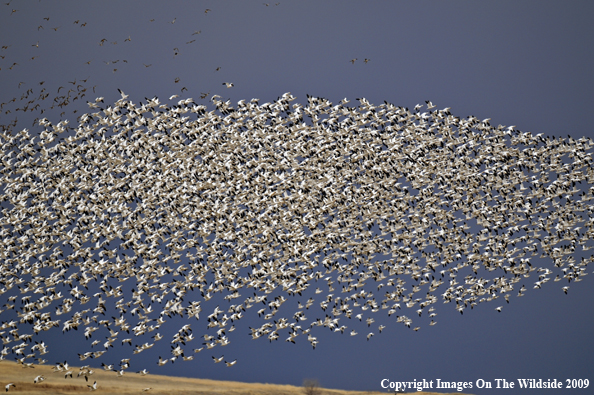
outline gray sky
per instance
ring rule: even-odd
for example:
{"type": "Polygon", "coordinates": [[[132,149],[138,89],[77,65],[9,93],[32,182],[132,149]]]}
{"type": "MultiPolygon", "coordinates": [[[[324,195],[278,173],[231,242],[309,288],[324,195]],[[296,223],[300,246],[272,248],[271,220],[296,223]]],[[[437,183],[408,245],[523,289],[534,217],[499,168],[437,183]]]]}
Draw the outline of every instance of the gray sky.
{"type": "MultiPolygon", "coordinates": [[[[107,104],[119,99],[118,87],[137,102],[157,95],[164,103],[173,93],[206,105],[200,94],[219,95],[234,102],[256,98],[266,103],[289,91],[298,98],[297,102],[306,103],[306,94],[324,97],[336,103],[343,99],[367,98],[373,104],[388,102],[411,108],[430,99],[438,108],[449,107],[457,117],[491,118],[491,125],[514,125],[520,130],[552,136],[594,137],[591,120],[594,86],[594,26],[591,22],[594,6],[590,1],[295,1],[281,0],[264,5],[262,1],[11,1],[3,0],[0,11],[0,75],[0,102],[4,103],[0,124],[7,125],[18,117],[16,129],[30,128],[36,117],[72,120],[88,110],[86,101],[103,95],[107,104]],[[71,90],[68,106],[50,109],[52,99],[71,90]],[[37,99],[45,87],[48,98],[28,105],[41,105],[33,111],[19,111],[33,98],[37,99]],[[234,88],[225,88],[223,82],[233,82],[234,88]],[[31,88],[30,97],[20,99],[31,88]]],[[[304,378],[317,378],[325,387],[364,390],[381,390],[380,381],[385,378],[395,381],[429,380],[464,381],[529,378],[593,380],[594,344],[592,338],[594,289],[588,276],[582,283],[573,284],[567,296],[553,282],[538,290],[532,290],[533,278],[527,280],[528,293],[522,298],[513,297],[499,314],[489,302],[461,315],[450,305],[439,305],[439,324],[413,332],[395,324],[367,342],[364,337],[319,333],[320,344],[314,351],[305,340],[295,344],[249,339],[247,327],[223,353],[238,359],[236,367],[213,364],[209,350],[202,351],[193,362],[177,362],[159,369],[153,361],[160,353],[155,350],[146,368],[155,373],[240,381],[300,384],[304,378]]],[[[67,358],[73,365],[78,363],[74,347],[54,348],[49,363],[67,358]]],[[[63,339],[65,345],[85,344],[83,333],[64,335],[59,330],[45,339],[63,339]]],[[[93,360],[90,364],[116,362],[117,350],[104,360],[93,360]]],[[[135,359],[131,370],[141,370],[143,360],[135,359]]],[[[468,393],[496,393],[500,391],[472,389],[468,393]]]]}

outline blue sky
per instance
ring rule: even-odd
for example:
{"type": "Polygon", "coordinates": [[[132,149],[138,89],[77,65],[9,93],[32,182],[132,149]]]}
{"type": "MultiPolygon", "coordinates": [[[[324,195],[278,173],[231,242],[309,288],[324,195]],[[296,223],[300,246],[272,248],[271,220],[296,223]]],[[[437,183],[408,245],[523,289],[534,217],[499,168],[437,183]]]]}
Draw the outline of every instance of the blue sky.
{"type": "MultiPolygon", "coordinates": [[[[192,97],[198,104],[209,104],[199,96],[217,94],[234,102],[258,97],[262,104],[290,91],[300,103],[307,103],[306,94],[327,98],[332,102],[363,97],[378,105],[385,101],[409,108],[430,99],[438,108],[449,107],[457,117],[491,118],[491,125],[516,125],[516,129],[551,136],[594,137],[591,119],[594,85],[594,27],[591,22],[594,6],[589,1],[512,1],[482,2],[460,1],[277,1],[266,4],[261,1],[14,1],[0,4],[0,102],[5,103],[0,114],[0,124],[7,125],[17,119],[16,129],[28,128],[35,134],[34,118],[45,117],[56,123],[61,119],[74,120],[89,109],[85,103],[103,95],[107,104],[120,98],[119,88],[137,102],[156,96],[166,103],[169,96],[192,97]],[[52,99],[71,89],[71,97],[86,93],[62,108],[50,109],[52,99]],[[23,112],[16,109],[45,93],[49,94],[35,111],[23,112]],[[29,98],[20,99],[31,88],[29,98]]],[[[251,340],[247,327],[260,321],[246,317],[231,345],[214,353],[239,360],[232,368],[212,363],[210,350],[204,350],[191,362],[178,362],[159,368],[153,361],[170,353],[166,342],[146,359],[151,372],[216,379],[301,385],[304,378],[317,378],[324,387],[361,390],[381,390],[380,380],[404,381],[423,380],[467,381],[528,378],[593,379],[594,345],[592,338],[594,289],[590,275],[564,295],[557,283],[549,283],[539,290],[532,290],[533,278],[527,280],[528,293],[522,298],[513,297],[500,314],[490,302],[460,314],[450,305],[437,304],[439,323],[414,332],[387,322],[387,329],[367,342],[364,337],[318,332],[319,344],[314,351],[304,339],[295,345],[282,341],[271,343],[266,339],[251,340]]],[[[44,333],[45,342],[65,346],[52,348],[48,363],[66,359],[77,365],[76,347],[86,344],[83,333],[44,333]]],[[[103,360],[89,361],[93,364],[116,362],[121,351],[113,350],[103,360]]],[[[135,358],[131,370],[142,370],[145,359],[135,358]]],[[[467,393],[496,393],[503,390],[481,390],[474,388],[467,393]]],[[[205,324],[203,320],[191,323],[198,328],[205,324]]],[[[3,312],[0,321],[9,319],[3,312]]]]}

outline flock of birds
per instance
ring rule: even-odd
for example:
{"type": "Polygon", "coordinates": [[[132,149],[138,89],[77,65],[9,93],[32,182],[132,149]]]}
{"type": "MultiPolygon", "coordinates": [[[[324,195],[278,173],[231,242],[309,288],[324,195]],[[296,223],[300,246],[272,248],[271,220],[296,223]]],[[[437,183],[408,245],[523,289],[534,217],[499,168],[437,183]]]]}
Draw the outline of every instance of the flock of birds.
{"type": "MultiPolygon", "coordinates": [[[[68,107],[81,102],[84,97],[96,92],[97,85],[91,82],[96,78],[85,72],[83,77],[73,78],[57,87],[51,86],[53,81],[40,80],[34,83],[17,79],[9,72],[25,66],[30,62],[40,62],[49,61],[41,54],[44,47],[52,45],[51,35],[63,33],[77,36],[93,25],[82,16],[67,22],[62,19],[57,22],[51,14],[31,23],[34,38],[26,48],[16,48],[7,37],[0,45],[0,70],[7,80],[13,80],[24,93],[0,101],[0,128],[11,129],[16,128],[20,118],[32,118],[34,124],[40,119],[55,110],[59,113],[61,119],[66,119],[70,116],[79,116],[77,108],[68,114],[68,107]]],[[[126,36],[112,37],[105,32],[105,36],[96,36],[89,45],[103,47],[101,51],[96,51],[91,59],[85,58],[80,64],[84,71],[96,63],[103,63],[110,73],[120,73],[129,67],[136,67],[135,73],[140,73],[139,69],[153,68],[153,63],[158,64],[159,60],[154,58],[145,59],[146,63],[124,58],[123,52],[118,51],[120,47],[127,48],[128,52],[136,50],[130,48],[136,41],[133,33],[126,36]]],[[[197,38],[203,30],[195,30],[191,32],[176,31],[176,36],[185,38],[181,41],[172,43],[167,49],[173,53],[174,59],[194,51],[184,49],[200,44],[197,38]]],[[[185,84],[184,78],[170,76],[174,87],[179,89],[179,95],[192,90],[191,82],[185,84]]],[[[5,3],[4,16],[14,19],[25,11],[15,7],[11,1],[5,3]]],[[[144,21],[148,24],[176,25],[177,19],[161,21],[152,18],[144,21]]],[[[200,99],[206,99],[210,94],[210,90],[204,88],[205,92],[200,92],[200,99]]],[[[228,88],[234,87],[234,82],[222,82],[228,88]]],[[[263,6],[280,6],[279,2],[273,4],[263,3],[263,6]]],[[[214,67],[214,72],[221,72],[222,66],[214,67]]],[[[211,9],[204,9],[204,16],[208,15],[211,9]]],[[[354,65],[358,58],[347,61],[354,65]]],[[[368,63],[371,59],[365,58],[364,63],[368,63]]]]}
{"type": "MultiPolygon", "coordinates": [[[[57,92],[43,80],[31,85],[31,81],[18,81],[18,89],[23,89],[23,93],[0,103],[0,127],[11,129],[16,127],[19,122],[18,117],[20,110],[22,119],[32,113],[36,115],[34,123],[51,110],[59,109],[60,118],[66,117],[68,106],[75,104],[91,92],[95,93],[97,85],[86,84],[91,77],[87,76],[83,78],[74,78],[68,81],[72,86],[65,83],[57,88],[57,92]],[[2,120],[3,116],[12,117],[9,122],[2,120]]],[[[9,40],[0,44],[0,72],[9,73],[14,69],[25,66],[27,62],[33,62],[48,61],[37,53],[46,46],[51,40],[45,32],[45,27],[54,32],[68,30],[68,34],[77,35],[81,34],[79,28],[88,28],[88,23],[77,18],[68,26],[49,27],[54,21],[53,17],[49,16],[39,19],[35,34],[37,41],[30,44],[33,50],[14,47],[9,40]]],[[[152,63],[146,64],[125,59],[113,52],[106,49],[105,51],[97,52],[93,56],[102,56],[100,62],[104,63],[112,73],[122,71],[123,64],[139,67],[140,63],[145,68],[153,67],[152,63]]],[[[107,45],[114,47],[132,44],[132,34],[127,37],[122,40],[101,37],[95,44],[101,47],[107,45]]],[[[20,14],[21,10],[12,8],[10,1],[4,5],[11,11],[4,11],[9,17],[20,14]]],[[[202,30],[196,30],[188,36],[192,39],[184,43],[188,45],[196,43],[194,36],[201,34],[202,30]]],[[[88,67],[100,59],[93,58],[83,63],[84,67],[88,67]]],[[[174,58],[184,52],[178,47],[172,48],[174,58]]],[[[171,78],[175,84],[180,84],[180,77],[171,78]]],[[[187,86],[181,86],[180,93],[188,92],[187,86]]],[[[170,24],[175,24],[177,18],[163,23],[170,24]]],[[[15,79],[9,74],[5,74],[6,79],[15,79]]],[[[203,14],[207,15],[212,10],[206,9],[203,14]]],[[[153,23],[157,20],[152,18],[146,23],[153,23]]],[[[206,97],[209,93],[202,93],[202,98],[206,97]]],[[[69,115],[77,114],[77,108],[69,115]]],[[[220,65],[214,71],[221,71],[220,65]]],[[[229,88],[234,85],[226,83],[229,88]]],[[[183,46],[181,43],[172,45],[183,46]]]]}
{"type": "MultiPolygon", "coordinates": [[[[22,94],[0,103],[0,117],[15,117],[0,127],[0,292],[6,302],[0,308],[0,359],[13,358],[25,368],[44,362],[55,337],[45,335],[50,331],[85,339],[89,347],[79,352],[79,361],[102,359],[102,368],[124,378],[132,363],[129,357],[106,363],[111,349],[136,355],[158,347],[160,356],[151,363],[158,366],[194,359],[197,353],[231,344],[232,333],[266,341],[307,342],[316,349],[319,329],[355,336],[364,331],[367,340],[398,323],[417,332],[421,327],[412,320],[437,324],[437,302],[449,303],[462,314],[481,303],[521,296],[530,288],[542,288],[549,281],[562,281],[561,291],[567,294],[571,283],[581,281],[594,257],[584,257],[594,233],[592,140],[532,135],[472,117],[460,118],[427,102],[411,110],[386,103],[376,106],[363,99],[336,103],[310,96],[303,106],[289,93],[263,105],[256,99],[233,104],[216,95],[210,98],[214,110],[189,98],[168,105],[155,98],[136,104],[122,92],[119,100],[107,106],[101,97],[88,103],[89,113],[72,112],[74,127],[66,118],[66,107],[88,100],[95,89],[88,77],[74,79],[58,87],[18,81],[22,94]],[[20,114],[34,119],[31,128],[16,132],[20,114]],[[245,330],[240,319],[248,316],[261,324],[245,330]],[[46,119],[57,111],[62,119],[55,124],[46,119]],[[374,318],[382,309],[388,317],[374,318]]],[[[35,53],[17,59],[10,43],[1,43],[0,71],[6,73],[40,57],[35,53]]],[[[87,365],[76,370],[65,361],[52,369],[66,378],[84,377],[91,392],[99,388],[88,381],[98,367],[87,365]]],[[[131,34],[117,39],[97,38],[96,46],[118,48],[134,40],[131,34]]],[[[129,62],[126,58],[103,58],[110,74],[129,62]]],[[[35,29],[55,34],[61,28],[46,16],[35,29]]],[[[88,22],[77,19],[63,28],[84,31],[88,22]]],[[[238,360],[212,355],[213,362],[233,367],[238,360]]],[[[30,53],[44,47],[43,39],[31,42],[30,53]]],[[[174,59],[181,54],[182,42],[171,46],[174,59]]],[[[198,30],[184,39],[186,46],[195,43],[198,30]]],[[[173,81],[183,94],[188,91],[178,76],[173,81]]],[[[47,379],[44,375],[31,376],[36,385],[47,379]]],[[[20,14],[8,1],[11,16],[20,14]]],[[[84,68],[97,60],[85,58],[84,68]]],[[[149,374],[145,366],[136,374],[149,374]]],[[[176,24],[176,17],[162,25],[176,24]]]]}
{"type": "MultiPolygon", "coordinates": [[[[226,255],[233,250],[219,245],[207,248],[209,240],[195,239],[189,243],[205,242],[201,248],[179,250],[179,244],[171,251],[167,245],[173,240],[177,241],[176,233],[184,231],[175,220],[173,238],[162,224],[153,223],[154,229],[160,236],[148,242],[149,250],[135,250],[140,241],[123,229],[117,231],[117,240],[106,241],[105,236],[82,224],[90,219],[96,226],[94,210],[80,217],[73,217],[69,225],[45,211],[29,217],[29,207],[26,215],[28,219],[17,225],[13,216],[12,193],[18,190],[19,195],[24,191],[12,184],[22,165],[35,167],[33,178],[45,171],[63,173],[55,168],[37,169],[33,162],[41,164],[43,152],[53,156],[58,163],[63,163],[58,151],[74,142],[70,137],[61,140],[55,134],[75,131],[68,123],[75,118],[80,127],[91,124],[90,117],[94,114],[82,114],[80,105],[97,92],[92,77],[85,75],[64,82],[60,85],[54,81],[41,79],[36,82],[16,79],[8,75],[13,71],[44,60],[43,49],[52,42],[53,35],[66,34],[85,34],[90,25],[83,16],[69,21],[48,15],[30,23],[36,37],[24,48],[18,48],[9,39],[0,44],[0,72],[17,82],[21,94],[4,98],[0,104],[0,152],[1,156],[0,207],[0,261],[3,268],[12,267],[10,271],[0,275],[0,293],[5,295],[0,310],[0,337],[3,343],[0,359],[7,359],[11,354],[24,367],[32,367],[34,362],[44,364],[50,341],[44,337],[44,332],[58,326],[64,333],[84,327],[84,337],[90,342],[90,350],[84,350],[78,355],[81,361],[98,358],[116,345],[133,347],[133,355],[149,349],[164,336],[159,329],[168,318],[176,316],[197,318],[206,301],[223,292],[222,285],[228,282],[217,277],[210,280],[207,267],[207,251],[223,249],[226,255]],[[181,266],[171,273],[171,263],[162,265],[156,275],[150,273],[156,252],[159,260],[163,257],[152,248],[156,247],[173,253],[173,266],[180,264],[176,252],[187,253],[182,259],[193,268],[181,266]],[[104,265],[140,265],[145,274],[122,273],[119,268],[102,273],[104,265]],[[16,132],[24,123],[32,129],[38,129],[40,125],[49,128],[40,133],[35,131],[27,144],[21,138],[28,134],[28,129],[16,132]],[[193,277],[196,263],[205,268],[204,277],[193,277]],[[198,299],[187,306],[181,306],[185,295],[198,299]],[[73,236],[72,243],[56,233],[65,230],[68,237],[73,236]],[[155,283],[157,277],[163,284],[155,288],[153,283],[148,289],[148,279],[155,283]],[[126,292],[132,292],[133,301],[120,299],[126,292]],[[44,117],[61,119],[55,127],[44,117]],[[101,283],[94,284],[86,278],[90,275],[101,283]],[[139,285],[131,288],[130,284],[135,277],[139,285]],[[162,304],[166,307],[161,314],[156,307],[162,304]],[[18,260],[33,265],[26,269],[18,260]],[[16,273],[27,274],[22,278],[13,277],[16,273]],[[115,304],[108,305],[112,298],[119,299],[115,304]],[[178,280],[176,276],[181,276],[181,283],[175,286],[178,280]],[[137,321],[134,325],[129,325],[131,318],[137,321]],[[148,300],[140,302],[143,293],[148,300]],[[41,227],[37,228],[37,220],[41,220],[41,227]],[[98,307],[84,308],[95,303],[98,307]],[[130,235],[133,240],[123,240],[130,235]],[[20,149],[33,150],[28,153],[20,149]],[[104,335],[105,340],[97,340],[104,335]],[[113,243],[121,243],[118,247],[113,243]]],[[[286,300],[283,293],[270,297],[271,291],[251,285],[256,292],[265,294],[246,299],[245,305],[231,305],[234,310],[216,312],[216,317],[208,317],[207,329],[212,334],[204,334],[202,347],[186,351],[181,347],[195,338],[189,324],[173,338],[170,358],[159,357],[155,364],[160,366],[179,360],[189,361],[195,357],[190,354],[218,346],[227,346],[231,340],[226,336],[236,328],[233,324],[253,304],[262,302],[265,309],[258,309],[258,314],[268,321],[286,300]],[[222,321],[215,326],[220,314],[222,321]]],[[[135,63],[114,52],[118,48],[135,43],[134,34],[120,37],[99,36],[92,44],[102,48],[93,57],[79,60],[83,68],[96,63],[104,63],[110,74],[135,63]]],[[[283,330],[290,331],[287,340],[294,344],[301,327],[282,319],[275,323],[276,329],[272,330],[267,326],[250,330],[249,336],[255,339],[263,336],[271,341],[278,339],[283,330]]],[[[122,95],[122,100],[113,106],[103,106],[101,98],[89,103],[90,110],[109,111],[122,105],[128,108],[135,105],[122,95]]],[[[167,113],[165,105],[150,101],[139,107],[168,116],[181,112],[180,104],[167,113]]],[[[126,357],[117,364],[103,364],[103,369],[115,371],[120,378],[131,364],[126,357]]],[[[72,367],[65,362],[56,364],[54,371],[72,379],[72,367]]],[[[10,0],[4,8],[9,9],[8,18],[18,18],[22,13],[20,7],[12,5],[10,0]]],[[[238,362],[234,359],[226,359],[222,356],[212,356],[213,361],[231,367],[238,362]]],[[[48,207],[64,203],[61,199],[55,200],[44,192],[38,197],[49,198],[44,204],[48,207]]],[[[95,371],[87,365],[80,368],[78,376],[87,379],[95,371]]],[[[146,199],[141,205],[140,196],[132,200],[124,199],[131,207],[141,207],[151,201],[146,199]]],[[[197,29],[184,41],[189,49],[202,31],[197,29]]],[[[185,52],[182,41],[173,48],[173,59],[177,58],[185,52]]],[[[187,110],[196,113],[198,105],[191,99],[182,102],[187,110]]],[[[79,214],[78,209],[66,203],[64,215],[79,214]]],[[[189,89],[176,77],[173,81],[183,94],[189,89]]],[[[310,343],[315,348],[318,340],[305,329],[310,343]]],[[[37,384],[46,380],[43,374],[31,378],[37,384]]],[[[37,207],[37,199],[25,198],[26,204],[37,207]]],[[[226,298],[231,302],[240,294],[235,290],[226,298]]],[[[313,302],[313,296],[302,303],[308,310],[313,302]]],[[[175,25],[177,17],[162,23],[168,26],[175,25]]],[[[144,68],[153,67],[149,61],[137,67],[144,68]]],[[[206,100],[210,93],[200,93],[200,100],[206,100]]],[[[227,279],[235,269],[223,270],[227,279]]],[[[235,87],[233,82],[223,82],[226,88],[235,87]]],[[[192,230],[184,237],[194,237],[197,233],[192,230]]],[[[302,312],[296,321],[307,320],[302,312]]],[[[4,387],[8,391],[16,383],[10,383],[4,387]]],[[[61,188],[52,190],[57,194],[64,192],[61,188]]],[[[97,382],[88,388],[96,391],[97,382]]],[[[237,288],[238,284],[231,281],[230,285],[237,288]]],[[[347,326],[337,328],[343,333],[347,326]]],[[[79,201],[79,197],[70,196],[74,201],[79,201]]],[[[137,229],[142,233],[148,230],[142,230],[144,225],[137,229]]],[[[116,108],[115,119],[120,118],[116,108]]],[[[29,181],[22,185],[26,190],[29,181]]],[[[173,94],[169,100],[179,97],[173,94]]],[[[206,8],[205,15],[212,11],[206,8]]],[[[155,23],[155,18],[146,23],[155,23]]],[[[220,66],[213,71],[220,72],[220,66]]],[[[113,192],[110,186],[108,194],[113,192]]],[[[95,151],[102,158],[102,153],[95,151]]],[[[384,326],[379,326],[380,333],[384,326]]]]}
{"type": "MultiPolygon", "coordinates": [[[[235,106],[216,95],[210,99],[214,110],[189,98],[168,106],[155,97],[137,105],[121,91],[121,98],[109,106],[98,97],[73,128],[66,119],[54,124],[45,118],[38,120],[38,131],[0,132],[0,292],[7,300],[0,311],[1,358],[12,356],[24,366],[43,362],[50,345],[43,340],[45,331],[59,331],[87,339],[88,348],[79,354],[80,360],[105,358],[109,349],[131,347],[130,354],[141,354],[163,339],[166,325],[185,319],[172,338],[165,341],[156,365],[192,360],[198,352],[228,345],[236,325],[248,314],[262,324],[237,335],[295,343],[305,337],[315,350],[317,329],[356,336],[362,326],[368,341],[392,323],[419,330],[412,318],[424,316],[435,326],[437,302],[450,303],[460,313],[481,303],[523,295],[530,288],[541,288],[549,281],[562,281],[565,294],[571,283],[581,281],[594,257],[576,259],[577,252],[589,250],[594,232],[592,141],[586,138],[551,138],[490,124],[489,119],[459,118],[429,102],[411,110],[388,103],[373,105],[365,99],[335,103],[308,95],[307,105],[298,104],[289,92],[270,103],[240,100],[235,106]],[[373,316],[381,310],[390,317],[378,325],[373,316]]],[[[102,366],[124,377],[131,359],[102,366]]],[[[74,373],[64,362],[53,368],[71,378],[74,373]]],[[[94,369],[85,365],[78,374],[88,379],[94,369]]],[[[213,362],[237,363],[212,355],[213,362]]]]}

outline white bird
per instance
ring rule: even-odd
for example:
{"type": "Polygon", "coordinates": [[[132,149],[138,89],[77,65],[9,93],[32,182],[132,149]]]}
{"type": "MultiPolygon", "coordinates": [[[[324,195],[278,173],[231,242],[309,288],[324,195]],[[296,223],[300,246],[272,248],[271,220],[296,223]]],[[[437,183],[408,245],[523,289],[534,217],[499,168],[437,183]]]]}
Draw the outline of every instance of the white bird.
{"type": "Polygon", "coordinates": [[[228,367],[232,366],[236,364],[237,360],[234,360],[230,362],[225,361],[225,362],[227,366],[228,367]]]}
{"type": "Polygon", "coordinates": [[[5,386],[5,390],[8,392],[10,387],[12,386],[16,388],[16,385],[14,383],[10,383],[5,386]]]}
{"type": "Polygon", "coordinates": [[[88,388],[92,391],[98,390],[97,389],[97,383],[95,380],[94,383],[91,387],[91,385],[87,385],[88,388]]]}
{"type": "Polygon", "coordinates": [[[227,88],[230,88],[234,86],[234,84],[229,82],[224,82],[223,85],[226,85],[227,88]]]}
{"type": "Polygon", "coordinates": [[[219,362],[223,361],[224,357],[224,356],[219,357],[221,358],[215,358],[213,355],[212,358],[213,359],[215,363],[219,363],[219,362]]]}
{"type": "Polygon", "coordinates": [[[169,360],[170,359],[165,359],[163,360],[160,355],[159,357],[159,361],[157,362],[159,366],[162,366],[166,364],[169,360]]]}

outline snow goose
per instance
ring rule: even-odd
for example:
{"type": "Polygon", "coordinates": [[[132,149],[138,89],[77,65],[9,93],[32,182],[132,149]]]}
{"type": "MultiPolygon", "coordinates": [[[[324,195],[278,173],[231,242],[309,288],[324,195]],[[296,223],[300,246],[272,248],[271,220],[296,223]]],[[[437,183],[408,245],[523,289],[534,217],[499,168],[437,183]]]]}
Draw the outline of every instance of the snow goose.
{"type": "Polygon", "coordinates": [[[236,364],[237,360],[236,359],[230,362],[225,361],[226,366],[229,367],[230,367],[236,364]]]}

